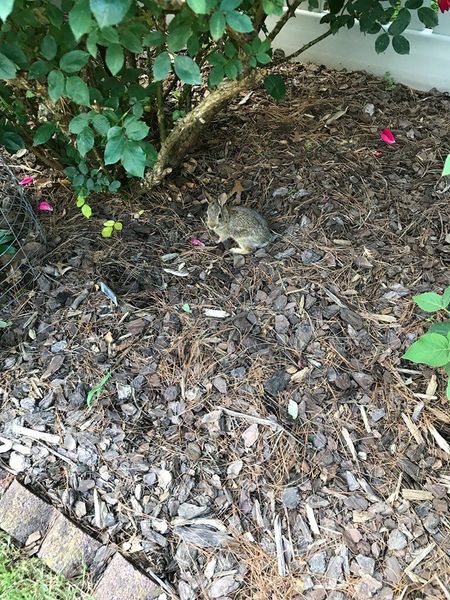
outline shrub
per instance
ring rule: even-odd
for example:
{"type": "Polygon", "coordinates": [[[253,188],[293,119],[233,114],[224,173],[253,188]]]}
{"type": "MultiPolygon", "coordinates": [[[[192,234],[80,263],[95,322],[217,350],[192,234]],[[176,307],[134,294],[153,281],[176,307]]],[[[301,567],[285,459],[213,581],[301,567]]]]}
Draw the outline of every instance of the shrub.
{"type": "MultiPolygon", "coordinates": [[[[424,364],[433,367],[440,367],[444,368],[445,372],[450,376],[450,320],[433,323],[425,334],[421,336],[416,340],[402,357],[415,363],[424,364]]],[[[436,313],[440,311],[446,314],[450,314],[448,308],[450,305],[450,287],[447,287],[442,295],[432,292],[423,293],[413,298],[416,304],[424,311],[430,313],[436,313]]],[[[450,377],[447,385],[447,396],[450,400],[450,377]]]]}
{"type": "MultiPolygon", "coordinates": [[[[141,178],[148,187],[159,182],[182,158],[195,141],[200,131],[223,106],[240,92],[265,80],[265,89],[277,100],[283,100],[285,89],[283,79],[267,69],[299,54],[328,36],[358,25],[363,34],[376,34],[375,50],[382,53],[390,44],[400,55],[409,53],[409,42],[403,34],[414,10],[427,28],[437,24],[437,10],[422,6],[423,0],[407,0],[402,7],[397,0],[328,0],[328,11],[321,20],[327,27],[323,34],[287,57],[275,59],[272,50],[273,41],[301,4],[300,0],[293,0],[287,5],[281,0],[49,0],[2,0],[0,4],[0,104],[3,115],[0,120],[0,142],[12,153],[25,146],[31,147],[41,161],[64,171],[78,193],[78,199],[86,217],[90,211],[85,199],[90,192],[115,191],[126,178],[141,178]],[[268,17],[276,21],[269,31],[266,24],[268,17]]],[[[310,9],[318,6],[318,0],[307,0],[310,9]]]]}

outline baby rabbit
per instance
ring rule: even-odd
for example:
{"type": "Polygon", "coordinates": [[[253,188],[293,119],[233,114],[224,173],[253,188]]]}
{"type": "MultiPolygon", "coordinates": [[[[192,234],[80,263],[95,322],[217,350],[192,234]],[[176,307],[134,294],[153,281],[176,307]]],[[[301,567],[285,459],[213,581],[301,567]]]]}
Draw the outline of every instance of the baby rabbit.
{"type": "Polygon", "coordinates": [[[227,199],[227,194],[221,194],[218,200],[209,202],[207,213],[207,226],[219,236],[218,243],[219,243],[231,238],[237,243],[239,247],[231,248],[230,252],[243,255],[248,254],[259,248],[267,246],[275,237],[270,231],[265,219],[256,211],[250,208],[241,206],[229,207],[224,206],[227,199]]]}

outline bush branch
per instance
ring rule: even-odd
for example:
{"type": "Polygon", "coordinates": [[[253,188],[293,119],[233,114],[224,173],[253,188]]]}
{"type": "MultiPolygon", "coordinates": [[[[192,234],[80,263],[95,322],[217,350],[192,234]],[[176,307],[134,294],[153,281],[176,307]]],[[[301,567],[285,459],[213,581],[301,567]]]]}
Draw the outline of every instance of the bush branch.
{"type": "Polygon", "coordinates": [[[332,30],[328,30],[328,31],[307,43],[299,49],[289,55],[284,57],[279,60],[274,62],[272,66],[278,66],[278,65],[289,61],[295,58],[310,48],[318,43],[332,34],[332,30]]]}
{"type": "Polygon", "coordinates": [[[285,25],[290,18],[294,16],[296,10],[303,0],[295,0],[289,7],[283,15],[278,21],[274,28],[267,37],[272,41],[278,35],[285,25]]]}

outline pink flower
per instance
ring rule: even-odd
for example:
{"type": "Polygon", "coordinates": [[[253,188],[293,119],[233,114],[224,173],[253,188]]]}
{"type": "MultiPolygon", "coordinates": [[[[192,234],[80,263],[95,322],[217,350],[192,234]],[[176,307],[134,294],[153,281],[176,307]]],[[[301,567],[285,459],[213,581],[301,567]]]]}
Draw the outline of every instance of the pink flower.
{"type": "Polygon", "coordinates": [[[200,247],[204,247],[205,245],[201,240],[197,239],[193,238],[195,239],[191,239],[191,243],[193,246],[200,247]]]}
{"type": "Polygon", "coordinates": [[[51,212],[54,210],[52,206],[52,205],[45,201],[43,201],[38,204],[38,210],[45,212],[51,212]]]}
{"type": "Polygon", "coordinates": [[[30,176],[31,177],[26,177],[19,181],[19,185],[23,185],[24,186],[29,184],[33,182],[34,178],[30,176]]]}
{"type": "Polygon", "coordinates": [[[390,145],[395,143],[396,142],[395,138],[393,134],[389,129],[385,128],[380,133],[380,139],[386,143],[390,145]]]}

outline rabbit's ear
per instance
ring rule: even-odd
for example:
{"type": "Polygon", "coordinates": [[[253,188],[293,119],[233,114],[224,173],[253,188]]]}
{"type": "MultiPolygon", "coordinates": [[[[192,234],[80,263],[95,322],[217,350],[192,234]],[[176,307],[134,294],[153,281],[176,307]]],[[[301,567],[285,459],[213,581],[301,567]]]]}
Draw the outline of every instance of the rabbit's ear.
{"type": "Polygon", "coordinates": [[[228,198],[228,197],[226,193],[222,193],[218,198],[218,202],[220,206],[223,206],[226,202],[228,198]]]}

